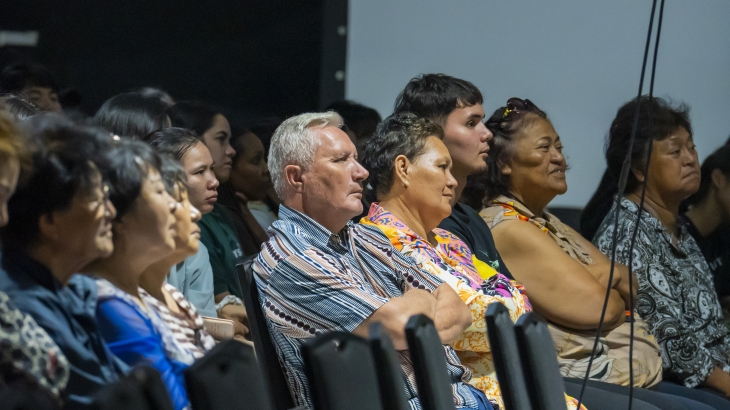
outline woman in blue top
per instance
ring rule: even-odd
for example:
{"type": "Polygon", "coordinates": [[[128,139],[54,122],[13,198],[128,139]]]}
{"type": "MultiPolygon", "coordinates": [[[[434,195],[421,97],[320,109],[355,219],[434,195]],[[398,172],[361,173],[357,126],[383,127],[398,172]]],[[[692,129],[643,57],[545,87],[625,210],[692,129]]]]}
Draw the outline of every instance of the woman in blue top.
{"type": "Polygon", "coordinates": [[[178,203],[166,191],[159,172],[161,159],[149,146],[140,142],[122,140],[110,153],[111,166],[108,177],[110,185],[110,198],[117,210],[117,216],[113,223],[114,252],[108,258],[97,261],[86,270],[97,276],[99,298],[96,313],[100,330],[111,351],[129,365],[149,364],[159,371],[169,392],[176,410],[188,408],[189,404],[186,394],[183,372],[194,360],[193,353],[182,347],[175,339],[170,330],[150,306],[140,297],[139,286],[140,275],[150,265],[170,255],[175,248],[176,220],[173,213],[178,203]]]}

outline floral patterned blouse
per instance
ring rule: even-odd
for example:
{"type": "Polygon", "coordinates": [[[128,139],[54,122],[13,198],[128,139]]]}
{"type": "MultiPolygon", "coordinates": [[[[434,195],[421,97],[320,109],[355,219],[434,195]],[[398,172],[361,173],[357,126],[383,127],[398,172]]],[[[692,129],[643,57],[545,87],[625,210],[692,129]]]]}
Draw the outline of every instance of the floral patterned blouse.
{"type": "MultiPolygon", "coordinates": [[[[375,226],[384,232],[395,248],[415,261],[419,268],[436,276],[452,287],[472,311],[472,325],[463,332],[460,339],[452,344],[463,365],[468,367],[474,372],[470,384],[483,391],[489,400],[504,409],[487,336],[484,315],[489,304],[499,302],[508,308],[512,320],[516,321],[519,316],[532,310],[528,299],[522,286],[498,273],[492,274],[487,280],[483,280],[472,262],[471,251],[461,240],[447,231],[437,228],[432,231],[438,246],[433,246],[377,203],[372,203],[367,217],[362,218],[361,223],[375,226]]],[[[576,401],[566,395],[566,403],[570,410],[576,409],[576,401]]]]}
{"type": "MultiPolygon", "coordinates": [[[[730,339],[727,329],[721,324],[722,312],[714,287],[709,267],[700,249],[683,224],[678,224],[678,238],[676,244],[661,222],[647,211],[643,210],[633,254],[633,270],[639,282],[637,311],[648,323],[652,332],[661,346],[664,372],[666,378],[679,382],[690,388],[701,384],[715,367],[730,373],[730,339]]],[[[636,225],[638,205],[624,197],[621,202],[616,260],[627,265],[630,239],[636,225]]],[[[592,242],[606,255],[611,252],[616,204],[604,220],[592,242]]]]}

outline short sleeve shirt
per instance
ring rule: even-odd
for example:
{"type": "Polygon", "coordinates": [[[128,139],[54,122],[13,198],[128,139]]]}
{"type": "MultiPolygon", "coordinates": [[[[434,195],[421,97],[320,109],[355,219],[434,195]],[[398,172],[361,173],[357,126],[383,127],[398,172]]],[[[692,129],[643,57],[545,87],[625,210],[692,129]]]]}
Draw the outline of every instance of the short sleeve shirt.
{"type": "MultiPolygon", "coordinates": [[[[399,253],[377,228],[349,223],[340,233],[333,234],[307,216],[282,205],[278,219],[269,229],[270,240],[265,243],[253,266],[256,281],[269,328],[287,377],[291,393],[297,404],[312,407],[311,394],[304,371],[300,350],[305,341],[327,331],[352,331],[380,307],[394,297],[402,296],[404,292],[416,288],[432,291],[442,283],[438,278],[414,268],[413,261],[399,253]]],[[[456,408],[477,408],[477,402],[467,383],[471,377],[471,372],[461,364],[453,349],[444,344],[444,350],[456,408]]],[[[404,373],[409,403],[412,409],[421,409],[417,396],[413,367],[407,352],[399,352],[400,363],[404,373]]]]}
{"type": "Polygon", "coordinates": [[[214,279],[208,251],[205,245],[201,242],[197,253],[188,257],[183,261],[172,267],[165,281],[183,293],[186,300],[192,304],[200,315],[211,317],[217,317],[214,300],[214,279]]]}

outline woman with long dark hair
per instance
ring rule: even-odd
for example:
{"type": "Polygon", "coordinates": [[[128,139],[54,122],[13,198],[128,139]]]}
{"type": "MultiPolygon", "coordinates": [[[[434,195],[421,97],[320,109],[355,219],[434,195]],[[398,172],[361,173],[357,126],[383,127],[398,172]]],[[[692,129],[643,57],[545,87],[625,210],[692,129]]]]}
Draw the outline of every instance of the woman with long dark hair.
{"type": "Polygon", "coordinates": [[[730,335],[721,322],[722,314],[709,267],[696,242],[678,220],[680,204],[700,188],[700,167],[688,115],[688,108],[682,105],[675,107],[660,98],[641,97],[622,106],[613,122],[607,148],[608,167],[607,175],[617,179],[621,171],[621,163],[626,156],[637,103],[645,121],[638,123],[643,132],[637,134],[625,195],[617,205],[613,197],[616,189],[613,183],[602,183],[596,194],[603,195],[613,192],[612,197],[604,199],[611,207],[592,241],[605,254],[610,256],[615,245],[617,263],[628,264],[631,258],[634,273],[639,282],[637,312],[647,323],[662,349],[664,378],[690,388],[703,387],[712,389],[725,397],[730,397],[730,335]],[[616,212],[620,212],[618,231],[614,231],[616,212]],[[636,242],[631,241],[638,228],[636,242]]]}

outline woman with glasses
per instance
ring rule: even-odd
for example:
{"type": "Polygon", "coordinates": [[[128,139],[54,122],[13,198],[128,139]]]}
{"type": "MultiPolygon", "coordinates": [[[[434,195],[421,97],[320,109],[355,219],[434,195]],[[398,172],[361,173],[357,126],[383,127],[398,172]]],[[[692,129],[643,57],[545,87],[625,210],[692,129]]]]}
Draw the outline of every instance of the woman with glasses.
{"type": "Polygon", "coordinates": [[[31,170],[8,201],[6,225],[0,230],[3,249],[0,276],[0,289],[7,294],[20,311],[31,316],[60,349],[67,362],[50,347],[48,351],[51,357],[36,360],[38,371],[49,366],[50,387],[61,390],[65,383],[66,408],[82,408],[89,405],[94,394],[102,387],[117,380],[118,374],[127,368],[109,351],[97,327],[94,311],[97,301],[97,288],[93,279],[77,274],[95,260],[109,256],[114,248],[111,229],[116,210],[108,199],[102,174],[107,165],[104,154],[111,142],[109,133],[98,129],[75,125],[66,119],[51,114],[40,114],[28,119],[28,138],[23,144],[31,150],[31,170]],[[64,376],[64,369],[67,365],[69,370],[64,376]]]}

